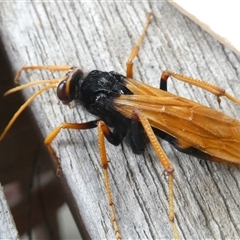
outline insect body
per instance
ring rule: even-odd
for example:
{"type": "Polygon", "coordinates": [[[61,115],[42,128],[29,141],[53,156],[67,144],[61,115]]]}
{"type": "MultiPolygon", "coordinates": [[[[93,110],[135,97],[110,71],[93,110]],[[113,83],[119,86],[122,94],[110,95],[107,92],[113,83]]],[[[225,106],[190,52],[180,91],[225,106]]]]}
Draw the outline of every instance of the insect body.
{"type": "MultiPolygon", "coordinates": [[[[169,142],[180,151],[206,160],[225,162],[240,163],[238,151],[235,150],[240,148],[240,122],[220,112],[187,99],[175,95],[160,89],[154,88],[137,81],[114,72],[104,72],[97,70],[91,71],[84,79],[80,69],[73,68],[71,74],[75,77],[62,83],[66,84],[70,80],[70,90],[67,99],[61,97],[62,92],[58,91],[59,99],[66,104],[70,103],[73,99],[80,100],[88,111],[97,116],[108,126],[113,128],[114,132],[105,131],[105,136],[108,141],[114,145],[121,143],[126,134],[130,131],[130,142],[134,153],[141,153],[144,149],[144,140],[145,134],[139,121],[138,116],[134,117],[136,111],[141,111],[141,115],[146,117],[155,134],[169,142]]],[[[179,75],[168,71],[163,72],[161,82],[166,74],[178,77],[179,75]]],[[[219,88],[219,95],[228,95],[219,88]]],[[[60,90],[66,91],[65,87],[60,90]]]]}
{"type": "Polygon", "coordinates": [[[132,51],[127,62],[127,77],[114,72],[106,72],[94,70],[85,77],[81,69],[67,66],[30,66],[22,68],[18,73],[15,79],[17,81],[22,70],[35,69],[48,69],[54,71],[69,70],[61,79],[42,80],[20,86],[8,91],[6,95],[33,85],[42,83],[47,85],[38,91],[19,109],[1,135],[0,140],[2,139],[18,116],[31,101],[44,90],[57,87],[57,96],[65,105],[74,100],[79,102],[92,114],[97,116],[96,120],[84,123],[63,123],[54,129],[45,139],[45,143],[57,164],[57,174],[60,175],[60,162],[51,144],[62,128],[83,130],[98,127],[98,139],[100,154],[104,175],[104,179],[114,228],[117,239],[121,239],[120,231],[117,222],[110,187],[108,173],[108,164],[104,142],[104,137],[114,145],[120,144],[128,132],[129,134],[131,147],[134,153],[143,153],[147,138],[148,138],[156,152],[165,171],[168,176],[169,190],[169,218],[172,223],[174,237],[179,239],[177,228],[174,222],[173,193],[173,177],[174,169],[158,141],[156,135],[167,141],[180,151],[200,158],[213,161],[240,164],[240,122],[222,113],[185,98],[167,92],[167,80],[171,76],[178,80],[200,87],[216,95],[219,101],[221,96],[225,96],[239,105],[239,100],[228,94],[224,90],[205,82],[191,78],[169,71],[164,71],[161,76],[160,89],[155,88],[132,79],[132,61],[137,54],[150,20],[151,14],[149,14],[143,32],[132,51]]]}

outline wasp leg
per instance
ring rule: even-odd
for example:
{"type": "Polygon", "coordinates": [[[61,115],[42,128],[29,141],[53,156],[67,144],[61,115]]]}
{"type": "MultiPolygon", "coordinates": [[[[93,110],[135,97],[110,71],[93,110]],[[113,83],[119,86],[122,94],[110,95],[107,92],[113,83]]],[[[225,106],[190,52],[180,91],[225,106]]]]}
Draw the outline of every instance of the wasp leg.
{"type": "Polygon", "coordinates": [[[109,179],[108,168],[108,161],[106,155],[106,151],[105,147],[104,136],[108,135],[110,130],[109,129],[107,125],[102,121],[98,121],[97,126],[98,124],[98,142],[100,154],[104,176],[104,181],[106,189],[107,196],[110,208],[111,216],[116,237],[119,240],[121,239],[121,237],[117,221],[116,216],[115,210],[114,208],[114,204],[111,191],[109,179]]]}
{"type": "MultiPolygon", "coordinates": [[[[141,154],[144,150],[146,143],[146,136],[142,126],[140,122],[133,119],[132,118],[129,132],[130,140],[130,144],[132,149],[135,154],[141,154]]],[[[114,128],[113,133],[106,124],[101,125],[104,135],[108,142],[116,146],[117,146],[122,142],[128,131],[128,128],[125,127],[121,128],[120,127],[114,128]]]]}
{"type": "Polygon", "coordinates": [[[116,146],[117,146],[122,142],[124,137],[126,136],[128,129],[126,128],[114,128],[113,133],[106,124],[102,124],[101,127],[103,131],[104,135],[108,142],[116,146]]]}
{"type": "Polygon", "coordinates": [[[224,96],[236,103],[240,105],[240,100],[237,99],[233,96],[225,92],[226,91],[222,89],[205,81],[198,79],[196,79],[189,77],[167,70],[166,70],[162,72],[160,84],[160,89],[167,91],[167,83],[166,83],[169,77],[171,76],[178,80],[194,85],[201,88],[214,94],[217,98],[218,103],[220,104],[220,97],[223,96],[224,96]]]}
{"type": "Polygon", "coordinates": [[[17,118],[31,102],[39,95],[44,91],[50,88],[54,88],[56,87],[55,84],[52,84],[48,85],[40,89],[29,98],[28,99],[18,110],[14,115],[5,128],[3,132],[0,136],[0,141],[2,140],[13,124],[16,120],[17,118]]]}
{"type": "Polygon", "coordinates": [[[152,13],[148,13],[146,22],[143,29],[142,33],[136,43],[129,56],[128,60],[126,64],[126,76],[129,78],[133,78],[133,59],[135,58],[139,51],[140,46],[146,33],[147,28],[150,22],[150,19],[152,15],[152,13]]]}
{"type": "Polygon", "coordinates": [[[61,124],[52,131],[46,138],[44,142],[48,149],[51,154],[56,162],[57,168],[57,175],[60,176],[61,172],[61,164],[58,157],[57,156],[55,151],[51,145],[52,141],[56,138],[59,133],[61,129],[76,129],[80,130],[93,128],[98,127],[98,142],[102,166],[104,173],[104,181],[106,189],[108,200],[110,207],[112,221],[116,236],[118,240],[122,239],[121,238],[120,233],[117,222],[114,207],[110,186],[108,172],[107,170],[108,166],[108,162],[106,157],[106,153],[104,141],[104,136],[108,136],[112,134],[107,126],[103,121],[95,120],[96,121],[92,121],[84,123],[67,123],[65,122],[61,124]]]}
{"type": "Polygon", "coordinates": [[[168,198],[169,204],[169,219],[172,225],[174,237],[174,239],[179,239],[179,236],[178,231],[176,225],[174,221],[174,202],[173,181],[173,177],[174,169],[170,161],[164,152],[154,133],[150,124],[148,120],[142,111],[138,109],[135,109],[132,114],[132,119],[140,121],[152,145],[159,159],[159,160],[168,176],[168,184],[169,194],[168,198]]]}
{"type": "Polygon", "coordinates": [[[143,153],[146,145],[146,135],[143,128],[141,123],[137,120],[135,119],[131,119],[131,123],[129,131],[130,143],[133,153],[138,154],[139,154],[143,153]]]}
{"type": "Polygon", "coordinates": [[[56,163],[57,167],[56,175],[59,176],[61,175],[61,165],[58,157],[57,156],[55,151],[51,145],[52,141],[56,138],[59,133],[61,129],[76,129],[80,130],[89,129],[97,127],[97,121],[99,120],[94,120],[96,121],[92,121],[84,123],[70,123],[64,122],[57,127],[46,137],[44,142],[47,147],[49,151],[53,157],[56,163]]]}
{"type": "Polygon", "coordinates": [[[52,131],[46,138],[44,142],[54,159],[55,159],[57,167],[57,175],[60,176],[61,172],[61,164],[58,157],[57,156],[55,151],[51,145],[52,141],[56,138],[59,133],[61,129],[76,129],[80,130],[93,128],[98,127],[98,142],[103,171],[104,171],[104,181],[106,189],[109,204],[110,208],[113,225],[117,239],[120,240],[121,238],[120,233],[117,222],[114,207],[114,203],[112,197],[109,180],[108,169],[107,171],[108,165],[104,141],[104,136],[108,136],[112,134],[109,129],[108,127],[103,121],[95,120],[96,121],[92,121],[84,123],[67,123],[65,122],[61,124],[52,131]]]}
{"type": "Polygon", "coordinates": [[[71,66],[58,66],[50,65],[46,66],[42,65],[33,65],[29,66],[25,66],[19,69],[14,79],[14,81],[17,85],[20,76],[22,72],[22,71],[33,70],[48,70],[57,72],[58,71],[67,71],[71,69],[71,66]]]}

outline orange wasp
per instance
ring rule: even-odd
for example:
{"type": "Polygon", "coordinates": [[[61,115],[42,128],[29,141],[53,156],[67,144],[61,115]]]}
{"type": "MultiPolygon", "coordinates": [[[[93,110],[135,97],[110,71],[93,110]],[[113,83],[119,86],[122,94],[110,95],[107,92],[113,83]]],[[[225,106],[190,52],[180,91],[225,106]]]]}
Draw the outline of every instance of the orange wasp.
{"type": "Polygon", "coordinates": [[[174,168],[159,143],[157,136],[167,141],[180,151],[205,160],[235,164],[240,164],[240,122],[218,111],[182,97],[167,92],[167,81],[169,77],[194,85],[214,94],[220,104],[220,97],[224,96],[240,105],[240,101],[223,90],[206,82],[181,75],[167,70],[162,73],[160,83],[160,90],[133,79],[133,60],[137,55],[151,18],[151,13],[149,13],[142,33],[131,53],[126,64],[126,77],[116,72],[105,72],[97,70],[92,71],[85,76],[80,68],[65,66],[27,66],[20,69],[15,78],[15,82],[17,82],[23,70],[47,69],[53,71],[68,71],[61,79],[43,80],[28,83],[10,90],[4,95],[38,84],[47,84],[28,99],[15,114],[0,136],[1,141],[21,112],[32,102],[34,98],[46,90],[52,88],[57,88],[57,95],[62,103],[68,105],[74,100],[81,103],[91,114],[98,116],[96,120],[84,123],[63,123],[54,129],[45,139],[45,143],[56,162],[57,168],[57,175],[61,175],[61,165],[55,151],[50,144],[56,138],[61,129],[75,129],[80,130],[94,128],[98,128],[98,142],[106,189],[113,225],[117,239],[122,239],[119,229],[109,182],[108,163],[105,147],[104,136],[112,145],[119,145],[127,134],[129,133],[131,147],[134,153],[139,154],[144,151],[147,137],[151,143],[168,178],[169,194],[168,198],[169,204],[169,218],[172,225],[175,240],[179,238],[178,231],[174,221],[174,203],[173,184],[174,168]]]}

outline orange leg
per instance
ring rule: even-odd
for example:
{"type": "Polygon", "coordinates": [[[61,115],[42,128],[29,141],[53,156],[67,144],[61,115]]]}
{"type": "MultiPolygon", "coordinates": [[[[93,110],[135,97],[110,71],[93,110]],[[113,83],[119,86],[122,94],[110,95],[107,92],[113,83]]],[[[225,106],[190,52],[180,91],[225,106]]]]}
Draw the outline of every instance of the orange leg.
{"type": "Polygon", "coordinates": [[[91,122],[81,123],[70,123],[64,122],[57,127],[46,137],[44,142],[47,147],[49,151],[53,157],[56,163],[57,167],[56,175],[59,176],[61,175],[61,165],[58,157],[57,156],[55,151],[51,145],[52,142],[57,136],[61,130],[62,129],[79,129],[77,130],[89,129],[97,127],[97,121],[89,121],[91,122]]]}
{"type": "Polygon", "coordinates": [[[121,238],[120,232],[119,229],[117,222],[116,215],[114,207],[114,204],[111,191],[109,179],[108,168],[108,161],[106,155],[105,143],[104,138],[104,132],[106,131],[107,135],[109,130],[107,125],[102,121],[98,121],[97,126],[98,124],[98,142],[100,154],[101,161],[104,174],[104,181],[109,204],[110,207],[111,217],[113,224],[114,229],[117,240],[120,240],[121,238]]]}
{"type": "Polygon", "coordinates": [[[136,109],[132,114],[132,119],[139,120],[141,123],[153,147],[159,159],[159,160],[168,176],[168,182],[169,194],[168,198],[169,206],[169,219],[172,225],[174,237],[174,239],[179,239],[179,236],[178,231],[176,225],[174,221],[174,200],[173,181],[173,177],[174,169],[170,161],[164,152],[156,137],[148,120],[144,114],[145,113],[140,110],[136,109]]]}
{"type": "Polygon", "coordinates": [[[168,70],[164,70],[161,76],[161,85],[163,80],[163,82],[167,82],[168,78],[171,76],[178,80],[182,81],[189,84],[194,85],[203,89],[214,94],[217,98],[219,105],[220,103],[220,97],[223,96],[224,96],[236,103],[240,105],[240,100],[237,99],[231,95],[225,92],[226,91],[216,86],[202,80],[196,79],[179,74],[168,70]]]}
{"type": "Polygon", "coordinates": [[[44,142],[55,161],[57,166],[57,175],[60,176],[61,174],[61,164],[58,157],[57,156],[55,151],[51,145],[52,142],[57,136],[61,130],[62,129],[76,129],[80,130],[93,128],[98,127],[98,142],[100,154],[104,176],[104,181],[106,189],[106,192],[110,208],[112,223],[113,221],[113,226],[115,231],[116,237],[119,240],[121,239],[119,228],[117,223],[113,200],[110,186],[108,170],[108,161],[107,161],[105,145],[104,140],[104,134],[108,134],[109,130],[108,126],[102,121],[96,121],[93,121],[85,123],[67,123],[65,122],[61,124],[52,131],[46,138],[44,142]]]}
{"type": "Polygon", "coordinates": [[[133,59],[135,58],[139,51],[140,46],[146,33],[147,28],[150,22],[150,19],[152,15],[152,13],[150,13],[147,15],[147,19],[142,33],[136,43],[129,56],[128,60],[126,64],[126,76],[129,78],[133,78],[133,59]]]}

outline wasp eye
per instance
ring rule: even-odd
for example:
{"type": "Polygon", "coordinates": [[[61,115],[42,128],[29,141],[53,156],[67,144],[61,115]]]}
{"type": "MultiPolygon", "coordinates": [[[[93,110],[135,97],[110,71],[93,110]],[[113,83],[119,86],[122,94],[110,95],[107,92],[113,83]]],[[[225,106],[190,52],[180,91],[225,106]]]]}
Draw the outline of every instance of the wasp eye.
{"type": "Polygon", "coordinates": [[[65,76],[62,81],[58,84],[57,90],[57,94],[58,98],[62,101],[62,103],[67,105],[68,104],[73,100],[76,98],[76,90],[78,83],[82,78],[83,76],[83,72],[78,68],[72,68],[65,76]]]}
{"type": "Polygon", "coordinates": [[[71,95],[70,88],[68,86],[69,84],[67,80],[65,80],[61,81],[58,85],[57,90],[57,94],[58,98],[62,101],[62,103],[67,105],[68,104],[73,100],[73,97],[71,95]]]}

